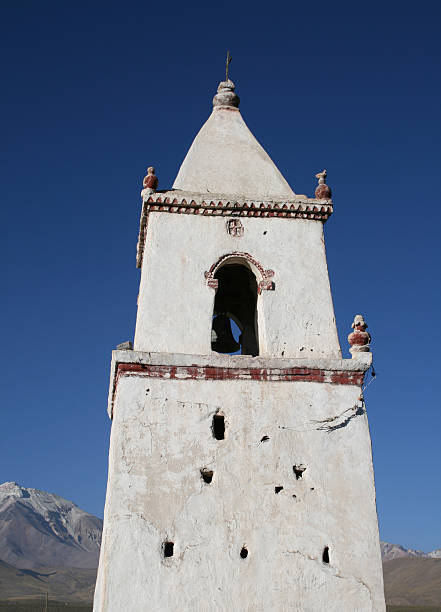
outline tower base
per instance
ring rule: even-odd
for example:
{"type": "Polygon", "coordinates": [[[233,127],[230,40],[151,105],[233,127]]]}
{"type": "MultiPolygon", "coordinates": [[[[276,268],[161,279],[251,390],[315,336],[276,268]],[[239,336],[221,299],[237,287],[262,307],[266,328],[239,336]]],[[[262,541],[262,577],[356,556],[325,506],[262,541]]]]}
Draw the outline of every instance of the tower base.
{"type": "Polygon", "coordinates": [[[352,612],[385,611],[369,429],[364,404],[359,400],[364,373],[371,363],[365,355],[362,360],[275,359],[212,355],[206,356],[114,351],[108,410],[113,417],[103,538],[94,605],[95,612],[186,611],[258,611],[281,610],[352,612]]]}

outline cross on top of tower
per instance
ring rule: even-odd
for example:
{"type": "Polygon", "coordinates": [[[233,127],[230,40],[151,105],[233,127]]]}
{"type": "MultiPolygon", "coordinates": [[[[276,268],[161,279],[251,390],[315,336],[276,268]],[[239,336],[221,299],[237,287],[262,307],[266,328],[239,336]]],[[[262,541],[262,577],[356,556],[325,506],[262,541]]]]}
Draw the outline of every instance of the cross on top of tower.
{"type": "Polygon", "coordinates": [[[229,50],[227,50],[226,63],[226,80],[228,83],[229,77],[229,64],[230,64],[232,60],[232,56],[230,54],[229,50]]]}

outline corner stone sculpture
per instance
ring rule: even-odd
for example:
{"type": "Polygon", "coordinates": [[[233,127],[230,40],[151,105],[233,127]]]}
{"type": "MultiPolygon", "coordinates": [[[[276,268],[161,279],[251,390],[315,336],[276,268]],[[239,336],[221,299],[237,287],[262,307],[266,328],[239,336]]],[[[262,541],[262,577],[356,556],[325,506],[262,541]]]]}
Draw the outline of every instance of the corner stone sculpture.
{"type": "Polygon", "coordinates": [[[332,195],[332,192],[330,188],[326,183],[327,172],[326,169],[321,172],[315,175],[318,180],[318,185],[315,191],[316,198],[321,199],[330,199],[332,195]]]}
{"type": "Polygon", "coordinates": [[[155,167],[147,167],[147,174],[143,180],[143,189],[141,192],[141,196],[149,195],[153,194],[156,190],[158,185],[158,179],[155,173],[155,167]]]}
{"type": "Polygon", "coordinates": [[[356,315],[353,322],[351,327],[355,330],[348,336],[348,341],[351,348],[349,349],[353,357],[355,353],[362,352],[370,352],[370,342],[371,338],[370,334],[366,331],[367,325],[362,315],[356,315]]]}

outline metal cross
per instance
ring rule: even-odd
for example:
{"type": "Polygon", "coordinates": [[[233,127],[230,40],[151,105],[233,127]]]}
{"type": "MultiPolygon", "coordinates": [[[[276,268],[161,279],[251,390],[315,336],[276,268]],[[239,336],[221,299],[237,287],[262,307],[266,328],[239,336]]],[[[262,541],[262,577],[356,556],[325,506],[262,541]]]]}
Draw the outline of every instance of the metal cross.
{"type": "Polygon", "coordinates": [[[229,69],[229,64],[230,64],[232,60],[232,56],[230,56],[230,53],[228,49],[227,53],[226,62],[226,81],[230,80],[229,79],[228,75],[229,69]]]}

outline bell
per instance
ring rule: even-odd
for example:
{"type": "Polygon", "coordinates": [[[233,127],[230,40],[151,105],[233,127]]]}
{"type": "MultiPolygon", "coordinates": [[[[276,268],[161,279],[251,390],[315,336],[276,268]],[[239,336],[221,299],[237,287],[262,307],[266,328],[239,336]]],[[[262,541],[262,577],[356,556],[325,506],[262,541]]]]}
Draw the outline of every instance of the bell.
{"type": "Polygon", "coordinates": [[[212,346],[212,350],[213,350],[219,353],[236,353],[240,348],[240,344],[235,340],[233,336],[229,317],[223,314],[215,316],[212,323],[212,334],[211,338],[212,346]]]}

